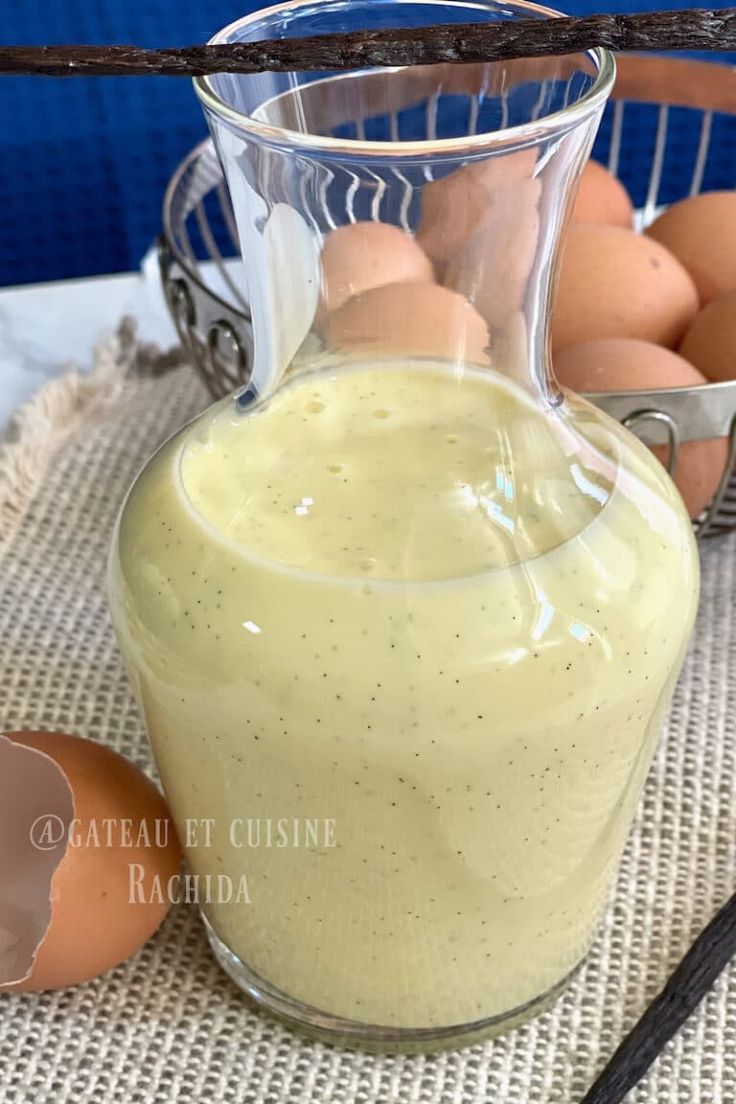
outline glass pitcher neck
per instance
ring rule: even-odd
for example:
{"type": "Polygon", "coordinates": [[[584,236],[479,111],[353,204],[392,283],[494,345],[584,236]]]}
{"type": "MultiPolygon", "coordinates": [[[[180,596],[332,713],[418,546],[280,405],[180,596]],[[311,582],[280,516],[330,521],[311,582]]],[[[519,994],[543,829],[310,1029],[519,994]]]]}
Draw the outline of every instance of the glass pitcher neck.
{"type": "MultiPolygon", "coordinates": [[[[607,54],[500,63],[315,74],[221,75],[197,82],[229,184],[246,271],[255,345],[253,387],[262,394],[274,388],[290,367],[326,357],[440,358],[460,369],[465,365],[493,367],[550,402],[556,395],[549,354],[548,328],[561,236],[576,183],[590,149],[614,71],[607,54]]],[[[347,11],[353,26],[443,21],[443,4],[428,7],[415,0],[325,1],[318,6],[289,4],[246,18],[219,35],[218,41],[343,30],[347,11]]],[[[489,19],[554,14],[530,5],[486,5],[489,19]]],[[[478,19],[478,4],[447,4],[447,22],[478,19]]]]}

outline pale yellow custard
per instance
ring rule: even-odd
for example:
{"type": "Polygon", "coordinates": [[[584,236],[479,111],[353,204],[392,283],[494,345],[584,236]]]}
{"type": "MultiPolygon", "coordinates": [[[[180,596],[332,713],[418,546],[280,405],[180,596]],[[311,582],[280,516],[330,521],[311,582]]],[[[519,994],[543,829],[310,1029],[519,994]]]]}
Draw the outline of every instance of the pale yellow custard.
{"type": "Polygon", "coordinates": [[[635,808],[694,615],[698,586],[697,553],[680,497],[657,461],[622,429],[576,399],[570,416],[539,412],[524,392],[494,374],[390,363],[352,366],[296,377],[257,408],[240,412],[233,399],[219,405],[165,445],[138,480],[123,511],[110,574],[113,618],[137,689],[174,818],[214,820],[212,846],[190,849],[190,866],[199,873],[247,873],[251,903],[203,905],[217,936],[256,974],[292,998],[331,1014],[367,1023],[422,1028],[467,1023],[506,1013],[549,991],[577,965],[589,943],[635,808]],[[232,847],[229,825],[241,818],[334,819],[334,846],[232,847]]]}

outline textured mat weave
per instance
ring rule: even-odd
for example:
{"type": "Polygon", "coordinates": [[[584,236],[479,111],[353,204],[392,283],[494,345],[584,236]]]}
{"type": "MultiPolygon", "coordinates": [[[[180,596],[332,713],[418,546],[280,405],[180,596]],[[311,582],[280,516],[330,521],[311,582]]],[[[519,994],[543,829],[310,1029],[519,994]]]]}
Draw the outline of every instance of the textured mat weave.
{"type": "MultiPolygon", "coordinates": [[[[72,990],[44,995],[0,995],[0,1104],[53,1101],[57,1104],[149,1104],[173,1101],[242,1104],[574,1104],[705,922],[733,890],[736,882],[736,633],[733,628],[736,540],[722,537],[703,548],[703,592],[697,629],[623,863],[615,896],[586,967],[552,1011],[501,1040],[443,1056],[386,1058],[352,1054],[301,1041],[251,1010],[210,957],[197,915],[185,905],[174,909],[158,934],[134,959],[102,978],[72,990]]],[[[105,558],[114,516],[130,481],[156,444],[206,403],[203,389],[187,366],[152,378],[150,356],[141,358],[126,338],[106,355],[96,386],[72,380],[41,398],[23,420],[23,440],[0,459],[0,728],[60,728],[111,744],[147,769],[152,765],[140,721],[129,692],[108,620],[104,592],[105,558]],[[44,442],[55,443],[53,459],[44,442]]],[[[736,969],[730,970],[631,1097],[632,1104],[728,1104],[736,1100],[736,969]]]]}

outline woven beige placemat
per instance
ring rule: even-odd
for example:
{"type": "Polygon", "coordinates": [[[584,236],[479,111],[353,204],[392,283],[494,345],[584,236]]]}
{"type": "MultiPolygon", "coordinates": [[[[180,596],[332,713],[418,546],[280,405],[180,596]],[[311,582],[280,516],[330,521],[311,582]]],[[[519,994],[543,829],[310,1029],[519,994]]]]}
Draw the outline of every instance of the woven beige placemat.
{"type": "MultiPolygon", "coordinates": [[[[437,1057],[378,1057],[339,1051],[302,1041],[252,1010],[214,963],[193,908],[175,907],[158,934],[129,962],[96,981],[60,993],[0,996],[0,1103],[129,1104],[188,1101],[203,1104],[575,1104],[627,1029],[631,1026],[699,930],[736,887],[736,634],[733,629],[736,539],[726,536],[703,547],[703,591],[697,628],[620,872],[617,889],[586,967],[552,1011],[498,1041],[437,1057]]],[[[131,697],[107,616],[104,581],[107,548],[116,511],[133,476],[157,444],[207,403],[205,390],[187,365],[156,377],[157,358],[136,347],[129,326],[100,353],[92,380],[68,374],[49,386],[21,416],[14,442],[0,456],[0,728],[30,727],[67,730],[110,744],[147,769],[152,766],[139,716],[131,697]]],[[[729,970],[630,1099],[633,1104],[729,1104],[736,1101],[736,969],[729,970]]]]}

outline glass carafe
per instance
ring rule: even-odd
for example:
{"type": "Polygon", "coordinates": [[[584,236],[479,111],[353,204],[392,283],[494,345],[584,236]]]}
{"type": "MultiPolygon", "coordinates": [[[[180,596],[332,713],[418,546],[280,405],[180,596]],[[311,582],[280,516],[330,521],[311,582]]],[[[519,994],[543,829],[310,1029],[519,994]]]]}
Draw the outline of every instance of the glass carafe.
{"type": "MultiPolygon", "coordinates": [[[[136,482],[121,513],[110,566],[113,618],[191,869],[210,887],[201,905],[213,950],[226,970],[261,1006],[333,1041],[365,1047],[423,1049],[469,1042],[534,1014],[559,992],[586,954],[626,837],[692,624],[698,591],[697,557],[689,522],[673,484],[645,447],[588,403],[559,389],[550,368],[548,329],[562,229],[614,75],[610,56],[595,54],[521,62],[314,74],[219,75],[196,83],[227,178],[242,251],[256,346],[250,381],[164,444],[136,482]]],[[[400,0],[321,0],[285,4],[243,19],[215,37],[220,43],[354,28],[555,15],[534,5],[400,0]]]]}

